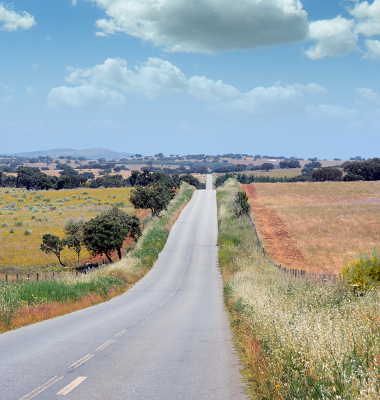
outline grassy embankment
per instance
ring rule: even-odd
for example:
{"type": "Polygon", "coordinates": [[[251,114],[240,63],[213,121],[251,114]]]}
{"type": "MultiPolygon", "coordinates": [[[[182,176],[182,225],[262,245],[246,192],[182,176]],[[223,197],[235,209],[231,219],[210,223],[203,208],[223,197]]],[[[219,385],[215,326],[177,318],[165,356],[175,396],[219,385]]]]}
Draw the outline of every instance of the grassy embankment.
{"type": "Polygon", "coordinates": [[[51,280],[35,282],[21,282],[0,286],[0,332],[12,329],[77,310],[106,300],[123,292],[140,279],[151,269],[160,252],[164,247],[172,226],[182,210],[191,198],[194,190],[192,186],[183,183],[177,195],[171,202],[167,211],[163,212],[160,219],[156,217],[149,221],[141,237],[133,249],[121,260],[99,270],[94,271],[86,275],[82,274],[77,276],[73,273],[60,273],[55,280],[51,280]]]}
{"type": "Polygon", "coordinates": [[[315,282],[296,278],[280,271],[264,258],[258,248],[253,229],[246,217],[236,218],[233,211],[234,198],[239,188],[237,182],[230,179],[225,185],[217,190],[219,238],[219,257],[224,283],[224,292],[237,344],[244,367],[243,374],[248,384],[250,396],[254,399],[378,399],[380,395],[380,290],[373,290],[359,298],[342,285],[329,283],[322,285],[315,282]]]}

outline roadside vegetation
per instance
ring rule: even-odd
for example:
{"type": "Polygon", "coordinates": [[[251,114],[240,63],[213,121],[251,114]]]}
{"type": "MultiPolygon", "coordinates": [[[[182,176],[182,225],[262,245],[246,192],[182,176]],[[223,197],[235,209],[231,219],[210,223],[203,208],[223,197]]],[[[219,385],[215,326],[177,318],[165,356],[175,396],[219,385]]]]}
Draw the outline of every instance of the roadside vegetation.
{"type": "Polygon", "coordinates": [[[358,293],[350,280],[322,284],[282,272],[264,257],[259,249],[254,230],[247,216],[236,212],[239,187],[235,179],[230,179],[217,190],[219,238],[219,258],[224,284],[224,293],[236,341],[244,368],[242,372],[248,385],[251,399],[379,399],[380,393],[380,295],[379,284],[358,293]]]}
{"type": "Polygon", "coordinates": [[[166,211],[162,211],[159,217],[155,216],[147,224],[141,236],[137,242],[120,261],[109,264],[100,269],[94,270],[87,274],[77,274],[76,271],[57,274],[53,280],[44,280],[42,275],[39,282],[24,281],[6,284],[0,284],[0,332],[8,330],[63,314],[98,303],[123,292],[140,279],[151,269],[165,244],[172,226],[182,210],[191,198],[195,188],[183,182],[177,194],[171,201],[166,211]]]}

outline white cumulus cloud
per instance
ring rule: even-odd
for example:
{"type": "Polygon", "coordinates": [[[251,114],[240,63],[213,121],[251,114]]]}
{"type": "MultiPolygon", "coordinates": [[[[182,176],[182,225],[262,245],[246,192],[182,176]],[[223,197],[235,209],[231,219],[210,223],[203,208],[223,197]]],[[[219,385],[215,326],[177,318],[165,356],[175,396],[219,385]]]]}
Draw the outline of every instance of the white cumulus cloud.
{"type": "Polygon", "coordinates": [[[354,8],[350,10],[350,14],[358,20],[355,31],[358,33],[363,33],[366,37],[380,34],[380,0],[374,0],[372,4],[370,4],[366,1],[356,4],[354,8]]]}
{"type": "Polygon", "coordinates": [[[91,0],[105,11],[107,18],[100,19],[96,23],[99,30],[98,35],[112,34],[120,32],[148,41],[171,52],[189,52],[212,53],[234,49],[247,49],[263,46],[268,46],[305,40],[308,31],[307,14],[302,8],[300,0],[240,0],[236,1],[226,0],[91,0]]]}
{"type": "Polygon", "coordinates": [[[64,79],[69,83],[75,85],[84,84],[99,88],[111,88],[119,90],[127,94],[134,94],[151,98],[163,95],[178,93],[184,90],[187,86],[187,81],[183,73],[176,67],[169,62],[158,58],[150,58],[144,63],[135,67],[133,70],[128,69],[127,62],[121,59],[113,59],[109,58],[102,64],[92,68],[80,69],[70,69],[71,73],[64,79]]]}
{"type": "Polygon", "coordinates": [[[204,102],[209,110],[219,113],[235,115],[250,115],[258,117],[265,117],[276,116],[285,117],[307,112],[304,100],[306,95],[323,95],[327,93],[325,88],[315,83],[311,83],[307,85],[296,83],[289,85],[283,85],[277,84],[270,87],[257,87],[247,92],[241,92],[235,87],[219,80],[215,81],[204,76],[194,76],[187,79],[180,69],[169,62],[158,58],[149,58],[146,62],[136,65],[133,69],[129,69],[126,61],[122,59],[113,59],[109,58],[102,63],[91,68],[69,68],[69,73],[65,79],[70,86],[54,87],[48,95],[48,107],[57,109],[61,108],[106,109],[118,108],[124,106],[126,94],[154,99],[160,96],[185,93],[204,102]]]}
{"type": "Polygon", "coordinates": [[[309,28],[309,38],[317,41],[317,44],[313,47],[306,51],[307,56],[312,60],[316,60],[327,56],[338,57],[347,55],[352,51],[358,49],[357,43],[358,39],[358,35],[353,31],[354,25],[354,20],[348,20],[340,16],[335,18],[330,20],[321,20],[310,23],[309,28]]]}
{"type": "Polygon", "coordinates": [[[380,59],[380,41],[378,40],[374,40],[368,39],[364,41],[367,49],[367,53],[364,56],[364,58],[379,59],[380,59]]]}
{"type": "Polygon", "coordinates": [[[10,31],[14,31],[18,29],[18,28],[26,30],[31,28],[35,24],[34,16],[32,16],[28,13],[24,11],[18,13],[14,11],[9,7],[6,6],[2,3],[0,3],[0,30],[10,31]]]}

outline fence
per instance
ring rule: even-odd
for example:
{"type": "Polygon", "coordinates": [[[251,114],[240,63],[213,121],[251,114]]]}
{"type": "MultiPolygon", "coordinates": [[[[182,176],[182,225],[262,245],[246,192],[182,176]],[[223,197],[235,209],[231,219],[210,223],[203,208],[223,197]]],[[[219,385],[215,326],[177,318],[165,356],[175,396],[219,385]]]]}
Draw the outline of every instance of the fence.
{"type": "Polygon", "coordinates": [[[283,267],[282,265],[277,264],[267,256],[265,249],[262,244],[260,239],[258,235],[256,227],[252,219],[250,214],[248,212],[248,217],[254,230],[257,242],[260,249],[263,255],[266,259],[269,262],[281,271],[291,274],[297,278],[303,278],[313,280],[322,283],[329,281],[336,283],[338,279],[337,275],[335,274],[315,273],[311,273],[305,270],[301,270],[290,268],[283,267]]]}

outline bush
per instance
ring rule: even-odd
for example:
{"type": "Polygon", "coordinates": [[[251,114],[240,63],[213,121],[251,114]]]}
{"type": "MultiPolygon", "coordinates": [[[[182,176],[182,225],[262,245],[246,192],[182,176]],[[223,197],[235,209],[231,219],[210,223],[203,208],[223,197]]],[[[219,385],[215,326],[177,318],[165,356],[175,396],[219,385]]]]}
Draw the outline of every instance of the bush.
{"type": "Polygon", "coordinates": [[[342,276],[346,284],[347,285],[352,287],[355,292],[362,292],[370,289],[380,284],[380,251],[373,251],[371,259],[367,254],[361,255],[358,259],[347,265],[342,269],[342,276]]]}
{"type": "Polygon", "coordinates": [[[31,235],[32,233],[32,231],[28,229],[25,229],[24,231],[24,235],[27,236],[31,235]]]}
{"type": "Polygon", "coordinates": [[[246,193],[244,192],[239,192],[236,194],[235,201],[235,214],[237,218],[240,218],[240,216],[249,214],[251,208],[248,202],[248,197],[246,193]]]}

